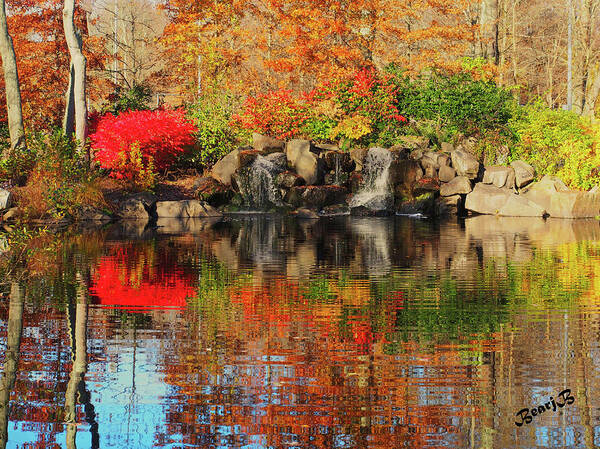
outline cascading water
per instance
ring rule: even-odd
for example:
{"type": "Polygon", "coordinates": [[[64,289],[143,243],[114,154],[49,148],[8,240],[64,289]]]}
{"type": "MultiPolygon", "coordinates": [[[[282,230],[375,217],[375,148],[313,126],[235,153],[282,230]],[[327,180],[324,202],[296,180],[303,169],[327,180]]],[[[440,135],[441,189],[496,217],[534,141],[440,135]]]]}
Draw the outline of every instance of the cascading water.
{"type": "Polygon", "coordinates": [[[363,165],[364,187],[350,200],[350,207],[354,208],[363,206],[371,210],[385,210],[391,208],[393,204],[393,193],[392,193],[389,179],[390,175],[390,167],[393,160],[392,153],[386,149],[382,148],[371,148],[367,153],[363,165]]]}
{"type": "Polygon", "coordinates": [[[275,176],[280,172],[276,165],[265,158],[259,155],[253,163],[248,167],[240,171],[237,178],[238,187],[244,200],[244,205],[253,209],[267,209],[276,206],[282,206],[283,203],[280,191],[276,187],[274,181],[275,176]]]}

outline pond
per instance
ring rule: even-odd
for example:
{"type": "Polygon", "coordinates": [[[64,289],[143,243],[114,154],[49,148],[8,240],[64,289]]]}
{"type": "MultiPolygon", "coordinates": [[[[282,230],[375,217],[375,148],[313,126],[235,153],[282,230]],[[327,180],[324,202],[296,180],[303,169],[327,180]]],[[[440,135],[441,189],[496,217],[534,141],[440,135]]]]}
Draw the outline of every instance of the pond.
{"type": "Polygon", "coordinates": [[[0,446],[10,448],[299,448],[518,448],[593,448],[600,443],[600,221],[516,219],[481,216],[448,222],[394,218],[342,218],[305,221],[265,216],[234,216],[221,221],[161,221],[148,230],[126,222],[95,231],[67,232],[53,251],[28,262],[33,275],[21,283],[7,281],[0,302],[0,336],[2,371],[0,390],[0,446]]]}

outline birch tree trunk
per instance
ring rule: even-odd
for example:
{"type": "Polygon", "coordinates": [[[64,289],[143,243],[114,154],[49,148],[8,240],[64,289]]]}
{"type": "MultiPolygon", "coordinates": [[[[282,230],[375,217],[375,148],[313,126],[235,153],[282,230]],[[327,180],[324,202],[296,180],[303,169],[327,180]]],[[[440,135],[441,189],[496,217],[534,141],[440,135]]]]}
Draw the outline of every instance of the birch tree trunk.
{"type": "Polygon", "coordinates": [[[86,93],[86,59],[82,51],[82,38],[75,26],[74,17],[75,0],[64,0],[63,13],[63,23],[66,41],[68,46],[71,59],[71,65],[73,68],[73,88],[75,135],[79,143],[83,158],[85,163],[89,164],[90,159],[88,151],[85,151],[88,131],[86,93]]]}
{"type": "Polygon", "coordinates": [[[5,361],[2,378],[0,381],[0,448],[5,448],[8,440],[8,407],[10,399],[10,395],[15,383],[18,365],[23,324],[24,292],[22,288],[17,282],[12,284],[9,306],[9,313],[7,327],[7,342],[5,352],[5,361]]]}
{"type": "Polygon", "coordinates": [[[65,112],[63,120],[63,130],[65,135],[69,137],[74,133],[75,108],[74,103],[74,68],[72,64],[70,67],[70,72],[68,88],[66,93],[65,102],[65,112]]]}
{"type": "Polygon", "coordinates": [[[481,26],[481,56],[485,58],[493,59],[497,65],[499,61],[498,44],[498,0],[482,0],[481,3],[480,22],[481,26]]]}
{"type": "Polygon", "coordinates": [[[15,149],[25,147],[25,138],[22,112],[21,97],[16,56],[14,50],[13,42],[8,30],[5,5],[5,0],[1,0],[0,15],[0,52],[4,74],[7,108],[8,122],[11,144],[10,153],[14,152],[15,149]]]}

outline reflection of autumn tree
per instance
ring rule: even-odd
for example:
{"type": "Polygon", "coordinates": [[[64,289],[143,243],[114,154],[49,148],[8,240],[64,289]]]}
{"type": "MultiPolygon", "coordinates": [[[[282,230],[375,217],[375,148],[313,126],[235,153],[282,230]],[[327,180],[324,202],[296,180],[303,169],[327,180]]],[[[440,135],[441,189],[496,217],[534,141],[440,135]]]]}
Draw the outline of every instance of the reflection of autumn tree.
{"type": "Polygon", "coordinates": [[[5,360],[2,379],[0,381],[0,448],[5,449],[8,439],[8,407],[10,399],[10,395],[14,386],[15,382],[19,359],[23,322],[24,294],[23,288],[17,283],[13,283],[11,288],[7,329],[7,340],[5,354],[5,360]]]}

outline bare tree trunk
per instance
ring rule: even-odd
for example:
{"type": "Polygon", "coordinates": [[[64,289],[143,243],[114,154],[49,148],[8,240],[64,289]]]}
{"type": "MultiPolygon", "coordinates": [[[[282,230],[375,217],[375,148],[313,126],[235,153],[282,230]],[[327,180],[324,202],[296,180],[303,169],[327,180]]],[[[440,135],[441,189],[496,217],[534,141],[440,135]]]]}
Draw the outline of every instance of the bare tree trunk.
{"type": "Polygon", "coordinates": [[[73,91],[75,118],[75,135],[79,143],[85,163],[89,165],[90,159],[89,151],[85,151],[88,131],[87,114],[86,89],[86,59],[82,51],[82,38],[75,26],[74,17],[75,0],[65,0],[63,10],[63,23],[65,35],[71,58],[71,63],[74,72],[73,91]]]}
{"type": "Polygon", "coordinates": [[[584,106],[583,111],[583,115],[594,116],[595,112],[596,104],[597,100],[600,95],[600,64],[597,63],[594,74],[590,73],[588,80],[588,87],[586,90],[586,97],[584,106]]]}
{"type": "Polygon", "coordinates": [[[5,5],[5,0],[1,0],[0,15],[0,52],[4,74],[6,97],[8,120],[9,129],[11,144],[10,155],[15,149],[26,147],[25,138],[18,71],[14,49],[13,42],[8,30],[5,5]]]}
{"type": "Polygon", "coordinates": [[[69,82],[65,100],[65,114],[63,120],[63,130],[66,136],[70,137],[74,133],[75,127],[75,116],[74,93],[74,80],[75,74],[73,65],[70,65],[70,71],[69,82]]]}
{"type": "Polygon", "coordinates": [[[10,399],[10,395],[15,383],[16,376],[18,365],[23,321],[24,293],[22,288],[16,282],[12,284],[9,306],[9,313],[7,327],[7,342],[5,352],[5,361],[2,378],[0,381],[0,448],[5,448],[8,440],[8,407],[10,399]]]}
{"type": "Polygon", "coordinates": [[[573,99],[572,62],[572,58],[573,40],[572,36],[573,28],[573,5],[572,0],[568,0],[568,31],[567,54],[567,110],[571,111],[573,104],[573,99]]]}
{"type": "Polygon", "coordinates": [[[481,29],[481,57],[493,59],[497,65],[499,61],[498,44],[498,0],[482,0],[481,3],[480,19],[481,29]]]}

